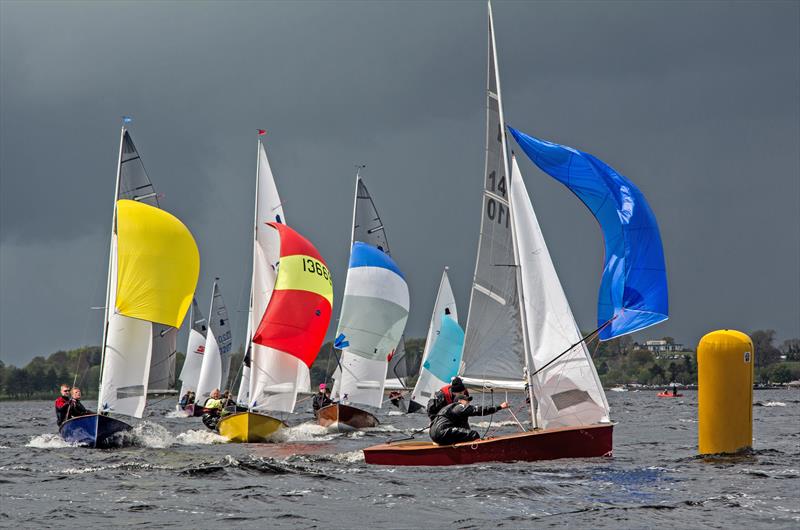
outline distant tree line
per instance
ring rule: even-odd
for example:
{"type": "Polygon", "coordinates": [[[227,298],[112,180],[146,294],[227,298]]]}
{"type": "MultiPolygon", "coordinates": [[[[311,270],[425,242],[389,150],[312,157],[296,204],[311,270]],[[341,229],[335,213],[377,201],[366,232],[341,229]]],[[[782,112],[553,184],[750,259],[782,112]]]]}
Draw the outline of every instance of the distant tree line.
{"type": "MultiPolygon", "coordinates": [[[[37,356],[22,368],[0,362],[0,399],[42,399],[56,396],[59,384],[75,384],[81,387],[86,398],[96,397],[100,373],[101,352],[99,346],[86,346],[80,348],[52,353],[47,357],[37,356]]],[[[697,380],[696,356],[693,351],[663,353],[658,356],[636,345],[628,335],[607,341],[589,343],[589,348],[603,384],[607,386],[630,383],[653,385],[665,385],[671,382],[694,384],[697,380]]],[[[800,379],[800,338],[785,340],[780,347],[775,346],[775,330],[755,330],[750,333],[755,352],[755,377],[757,382],[784,383],[800,379]]],[[[333,349],[333,343],[327,342],[321,348],[318,356],[311,368],[312,389],[323,382],[331,382],[341,352],[333,349]]],[[[404,343],[408,366],[418,370],[425,344],[425,338],[407,338],[404,343]]],[[[232,356],[229,380],[225,387],[237,392],[244,351],[241,346],[232,356]]],[[[176,373],[180,373],[184,357],[183,353],[177,352],[176,373]]],[[[411,386],[417,381],[415,377],[406,382],[411,386]]],[[[674,343],[671,337],[663,337],[669,343],[674,343]]]]}

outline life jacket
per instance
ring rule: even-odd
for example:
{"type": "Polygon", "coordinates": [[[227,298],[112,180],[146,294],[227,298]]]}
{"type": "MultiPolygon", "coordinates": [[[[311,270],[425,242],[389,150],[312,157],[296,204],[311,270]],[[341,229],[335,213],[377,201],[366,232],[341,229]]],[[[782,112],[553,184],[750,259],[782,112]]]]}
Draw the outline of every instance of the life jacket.
{"type": "Polygon", "coordinates": [[[440,389],[443,394],[445,398],[446,404],[449,404],[448,405],[453,403],[453,399],[452,390],[450,385],[445,385],[440,389]]]}

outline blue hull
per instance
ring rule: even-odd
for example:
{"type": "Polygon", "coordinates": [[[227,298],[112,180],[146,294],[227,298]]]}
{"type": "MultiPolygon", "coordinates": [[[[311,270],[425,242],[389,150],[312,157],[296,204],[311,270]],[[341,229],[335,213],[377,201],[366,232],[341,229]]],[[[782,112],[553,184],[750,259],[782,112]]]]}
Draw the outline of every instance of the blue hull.
{"type": "Polygon", "coordinates": [[[104,448],[119,447],[124,445],[125,439],[124,433],[133,429],[128,424],[110,417],[94,414],[70,419],[62,424],[59,431],[63,439],[69,443],[73,443],[94,448],[104,448]]]}

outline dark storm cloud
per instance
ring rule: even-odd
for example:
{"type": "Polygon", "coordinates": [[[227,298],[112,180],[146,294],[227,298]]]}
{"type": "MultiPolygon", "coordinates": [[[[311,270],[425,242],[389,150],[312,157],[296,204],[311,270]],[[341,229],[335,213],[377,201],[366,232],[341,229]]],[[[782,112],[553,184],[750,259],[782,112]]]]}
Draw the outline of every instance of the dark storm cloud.
{"type": "MultiPolygon", "coordinates": [[[[483,165],[486,16],[484,3],[94,3],[0,3],[0,281],[0,356],[16,364],[58,348],[100,342],[100,316],[85,309],[102,303],[120,114],[134,115],[132,134],[165,207],[185,221],[197,239],[202,254],[201,303],[206,306],[211,277],[220,274],[240,339],[245,327],[238,309],[246,307],[255,163],[255,128],[266,128],[269,155],[289,222],[315,242],[330,264],[340,296],[346,271],[354,164],[367,163],[366,181],[386,224],[392,248],[412,287],[412,308],[408,336],[424,335],[442,266],[448,263],[462,313],[466,314],[479,222],[479,189],[483,165]]],[[[498,3],[494,4],[506,121],[529,133],[578,147],[597,155],[634,180],[648,196],[660,222],[670,275],[671,320],[646,334],[671,335],[690,343],[715,327],[775,327],[783,337],[800,335],[800,102],[800,8],[797,3],[587,3],[498,3]]],[[[580,326],[592,328],[602,253],[601,233],[581,203],[526,162],[521,165],[550,249],[580,326]]]]}

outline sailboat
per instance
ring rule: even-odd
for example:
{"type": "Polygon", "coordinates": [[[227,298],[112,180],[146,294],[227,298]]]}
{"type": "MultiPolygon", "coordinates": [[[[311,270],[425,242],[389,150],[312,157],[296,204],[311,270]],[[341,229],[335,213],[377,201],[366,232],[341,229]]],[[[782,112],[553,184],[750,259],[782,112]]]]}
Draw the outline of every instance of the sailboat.
{"type": "Polygon", "coordinates": [[[282,206],[263,144],[259,138],[258,145],[256,195],[253,246],[253,267],[246,351],[237,400],[240,405],[246,404],[247,411],[225,416],[218,423],[219,433],[234,442],[263,442],[285,425],[283,421],[269,415],[265,411],[292,412],[295,406],[298,392],[308,392],[310,388],[310,368],[319,352],[331,318],[333,299],[332,279],[326,264],[314,246],[304,237],[286,225],[282,206]]]}
{"type": "Polygon", "coordinates": [[[443,272],[436,298],[430,322],[422,358],[422,363],[419,378],[411,394],[408,412],[414,412],[423,410],[434,393],[442,387],[450,383],[451,379],[457,375],[461,364],[464,337],[464,333],[458,323],[456,303],[449,280],[446,267],[443,272]]]}
{"type": "Polygon", "coordinates": [[[449,465],[496,461],[527,461],[612,455],[613,429],[608,404],[586,344],[589,337],[611,338],[666,319],[666,278],[657,224],[642,194],[625,177],[611,178],[604,165],[580,152],[527,137],[510,128],[529,157],[547,173],[570,186],[572,177],[585,187],[572,189],[592,209],[606,236],[606,262],[598,306],[599,329],[582,338],[551,259],[514,154],[509,164],[491,10],[489,5],[489,50],[487,100],[487,139],[481,229],[463,352],[462,378],[466,384],[487,389],[525,390],[528,398],[533,429],[529,431],[520,423],[522,432],[444,446],[429,442],[405,442],[384,444],[364,449],[366,463],[390,465],[449,465]],[[576,167],[581,174],[570,173],[576,167]]]}
{"type": "MultiPolygon", "coordinates": [[[[189,314],[189,330],[186,350],[186,354],[179,378],[181,382],[181,388],[179,394],[179,400],[190,391],[196,393],[204,356],[207,333],[207,322],[199,308],[196,298],[193,298],[189,314]]],[[[193,416],[195,402],[187,405],[185,409],[181,409],[180,405],[176,405],[176,411],[185,411],[187,416],[193,416]]]]}
{"type": "MultiPolygon", "coordinates": [[[[107,415],[113,413],[141,418],[145,407],[153,356],[154,339],[164,327],[179,328],[189,308],[199,275],[199,253],[192,235],[180,220],[158,207],[157,198],[126,126],[128,120],[124,120],[120,138],[120,152],[117,169],[107,283],[98,402],[99,413],[71,419],[61,424],[60,435],[68,442],[99,448],[111,447],[120,443],[120,434],[131,429],[131,425],[107,415]]],[[[160,371],[165,368],[163,363],[152,368],[160,371]]]]}
{"type": "Polygon", "coordinates": [[[194,415],[198,416],[202,414],[202,406],[215,389],[224,390],[227,379],[226,363],[229,367],[232,347],[232,337],[228,313],[220,287],[220,278],[216,277],[213,283],[207,330],[202,360],[196,388],[194,415]]]}
{"type": "Polygon", "coordinates": [[[317,414],[318,423],[331,429],[348,430],[372,427],[379,423],[374,415],[350,404],[358,404],[381,408],[389,355],[398,347],[407,321],[409,308],[409,292],[405,278],[390,254],[384,226],[358,169],[356,181],[349,267],[345,287],[344,297],[334,347],[341,350],[341,358],[334,376],[333,398],[339,397],[339,402],[320,409],[317,414]]]}

